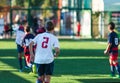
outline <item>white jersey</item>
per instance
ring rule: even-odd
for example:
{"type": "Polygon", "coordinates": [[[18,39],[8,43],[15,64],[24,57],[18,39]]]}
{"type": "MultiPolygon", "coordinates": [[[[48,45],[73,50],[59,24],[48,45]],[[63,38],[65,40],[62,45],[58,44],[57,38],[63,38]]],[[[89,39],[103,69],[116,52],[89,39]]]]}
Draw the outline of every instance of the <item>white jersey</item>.
{"type": "Polygon", "coordinates": [[[22,45],[22,41],[25,35],[25,32],[22,30],[21,30],[19,25],[17,24],[13,24],[15,25],[12,25],[13,30],[16,31],[16,41],[15,39],[16,44],[23,46],[22,45]]]}
{"type": "Polygon", "coordinates": [[[25,35],[26,34],[22,31],[18,30],[16,32],[16,41],[15,39],[16,44],[17,44],[22,46],[22,42],[25,35]]]}
{"type": "Polygon", "coordinates": [[[57,47],[59,48],[59,43],[58,38],[53,35],[53,34],[45,32],[46,33],[38,34],[32,41],[36,44],[37,44],[35,55],[35,59],[34,62],[38,64],[46,64],[51,63],[54,59],[53,50],[53,46],[54,48],[57,47]]]}

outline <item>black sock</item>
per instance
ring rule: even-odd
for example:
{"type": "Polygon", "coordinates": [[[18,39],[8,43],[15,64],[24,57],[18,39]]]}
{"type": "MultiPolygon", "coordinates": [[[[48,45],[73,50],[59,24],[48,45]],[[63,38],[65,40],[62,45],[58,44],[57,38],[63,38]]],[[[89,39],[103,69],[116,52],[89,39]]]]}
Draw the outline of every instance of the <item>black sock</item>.
{"type": "Polygon", "coordinates": [[[120,75],[120,68],[118,64],[116,64],[115,67],[119,75],[120,75]]]}
{"type": "Polygon", "coordinates": [[[22,62],[22,58],[19,58],[19,64],[21,70],[23,67],[22,62]]]}
{"type": "Polygon", "coordinates": [[[115,75],[115,66],[114,65],[110,65],[111,70],[111,74],[114,75],[115,75]]]}

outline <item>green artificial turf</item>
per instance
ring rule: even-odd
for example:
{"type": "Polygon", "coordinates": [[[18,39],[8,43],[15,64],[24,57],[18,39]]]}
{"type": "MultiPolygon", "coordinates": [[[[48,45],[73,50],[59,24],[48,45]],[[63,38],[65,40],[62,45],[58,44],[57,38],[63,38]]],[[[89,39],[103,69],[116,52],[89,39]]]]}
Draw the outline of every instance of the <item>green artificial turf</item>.
{"type": "MultiPolygon", "coordinates": [[[[107,44],[105,41],[87,40],[80,39],[80,40],[65,39],[61,39],[60,41],[60,45],[61,51],[59,57],[55,59],[55,62],[54,75],[52,76],[51,83],[106,83],[117,83],[115,82],[119,83],[120,81],[120,79],[116,77],[114,78],[113,78],[109,76],[110,72],[108,58],[108,56],[103,54],[104,49],[105,51],[106,45],[107,44]]],[[[30,70],[24,69],[24,71],[22,73],[17,71],[19,67],[18,65],[18,61],[16,47],[14,40],[8,39],[6,40],[0,40],[0,83],[35,83],[35,81],[37,77],[37,75],[31,75],[29,74],[30,70]]]]}

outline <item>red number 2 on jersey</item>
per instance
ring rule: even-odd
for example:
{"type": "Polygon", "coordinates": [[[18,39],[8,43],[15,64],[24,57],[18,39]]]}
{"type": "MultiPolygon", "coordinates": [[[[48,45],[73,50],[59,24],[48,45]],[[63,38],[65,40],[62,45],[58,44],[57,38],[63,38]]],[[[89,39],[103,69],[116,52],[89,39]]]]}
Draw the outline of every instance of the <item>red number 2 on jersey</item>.
{"type": "Polygon", "coordinates": [[[42,48],[47,48],[48,47],[48,43],[49,39],[48,37],[43,37],[42,48]]]}

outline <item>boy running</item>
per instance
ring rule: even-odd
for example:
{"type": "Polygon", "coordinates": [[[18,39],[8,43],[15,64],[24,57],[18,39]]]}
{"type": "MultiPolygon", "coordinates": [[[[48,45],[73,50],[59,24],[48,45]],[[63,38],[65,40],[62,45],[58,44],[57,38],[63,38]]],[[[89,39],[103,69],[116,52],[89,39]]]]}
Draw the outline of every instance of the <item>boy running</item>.
{"type": "Polygon", "coordinates": [[[50,21],[46,23],[46,27],[45,27],[47,30],[48,31],[41,34],[38,34],[32,41],[30,44],[30,49],[31,61],[34,61],[36,63],[37,67],[38,78],[36,82],[37,83],[50,83],[51,75],[53,74],[54,64],[54,57],[57,57],[60,51],[59,48],[59,42],[57,38],[57,36],[56,38],[53,34],[54,30],[54,26],[52,22],[50,21]],[[32,46],[35,44],[37,44],[35,55],[35,57],[33,52],[32,50],[32,46]],[[54,55],[53,53],[53,46],[55,50],[55,51],[54,55]]]}
{"type": "MultiPolygon", "coordinates": [[[[24,29],[26,35],[25,36],[22,43],[23,45],[24,51],[24,55],[26,60],[27,66],[31,68],[32,66],[31,61],[30,63],[30,58],[29,45],[32,40],[34,37],[34,35],[30,33],[30,27],[28,26],[27,25],[24,29]]],[[[34,47],[33,50],[34,52],[34,47]]]]}
{"type": "MultiPolygon", "coordinates": [[[[22,24],[20,26],[15,23],[16,24],[12,25],[13,30],[16,31],[16,37],[15,41],[17,45],[18,57],[19,65],[20,67],[19,72],[22,72],[23,68],[22,59],[23,54],[23,50],[24,50],[22,46],[22,42],[25,35],[24,28],[26,25],[27,27],[27,21],[22,21],[22,24]]],[[[25,63],[25,68],[26,66],[26,61],[25,63]]]]}

